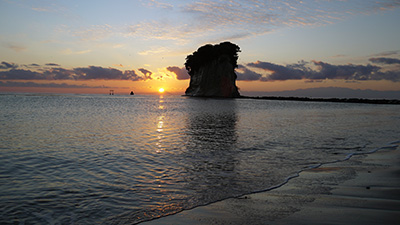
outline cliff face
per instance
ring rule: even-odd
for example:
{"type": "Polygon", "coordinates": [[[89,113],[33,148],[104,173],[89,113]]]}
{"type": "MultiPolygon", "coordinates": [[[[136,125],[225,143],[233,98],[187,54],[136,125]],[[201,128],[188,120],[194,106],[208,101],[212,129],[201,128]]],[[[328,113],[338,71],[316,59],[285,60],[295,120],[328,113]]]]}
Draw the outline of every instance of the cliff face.
{"type": "Polygon", "coordinates": [[[191,77],[190,80],[190,84],[185,93],[187,96],[210,97],[239,97],[240,95],[237,87],[235,83],[237,77],[234,71],[235,67],[237,67],[236,60],[237,62],[237,52],[240,51],[238,46],[227,42],[215,46],[207,45],[200,48],[192,55],[188,56],[185,65],[191,77]]]}
{"type": "Polygon", "coordinates": [[[186,95],[191,96],[216,97],[239,97],[240,95],[237,88],[235,84],[236,76],[233,65],[229,62],[229,58],[225,55],[223,55],[218,58],[202,66],[196,71],[191,75],[190,84],[185,93],[186,95]]]}

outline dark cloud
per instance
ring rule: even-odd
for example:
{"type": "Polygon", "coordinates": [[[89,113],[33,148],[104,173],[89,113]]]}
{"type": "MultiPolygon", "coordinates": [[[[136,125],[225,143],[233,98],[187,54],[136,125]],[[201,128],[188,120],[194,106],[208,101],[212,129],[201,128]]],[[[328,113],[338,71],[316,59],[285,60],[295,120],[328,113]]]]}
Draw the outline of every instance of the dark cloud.
{"type": "Polygon", "coordinates": [[[48,63],[44,65],[48,66],[61,66],[59,64],[53,63],[48,63]]]}
{"type": "Polygon", "coordinates": [[[151,76],[152,72],[143,68],[141,68],[137,69],[145,75],[150,74],[151,76]]]}
{"type": "Polygon", "coordinates": [[[98,66],[81,67],[70,69],[59,68],[43,69],[39,70],[40,72],[29,70],[19,69],[15,69],[17,66],[14,64],[4,63],[0,64],[2,69],[10,69],[7,71],[0,71],[0,80],[128,80],[135,81],[151,79],[151,77],[147,76],[143,77],[138,75],[134,70],[129,70],[123,71],[116,69],[112,68],[96,67],[98,66]]]}
{"type": "Polygon", "coordinates": [[[180,80],[185,80],[190,78],[190,77],[187,71],[183,66],[182,68],[175,66],[169,66],[171,67],[167,67],[166,69],[171,72],[175,73],[177,79],[180,80]]]}
{"type": "Polygon", "coordinates": [[[15,69],[19,66],[13,63],[8,63],[3,61],[3,62],[0,63],[0,69],[15,69]]]}
{"type": "Polygon", "coordinates": [[[144,74],[146,79],[152,79],[151,75],[154,74],[152,72],[148,70],[143,68],[139,68],[138,70],[143,74],[144,74]]]}
{"type": "Polygon", "coordinates": [[[150,78],[144,77],[144,78],[138,75],[137,74],[134,70],[128,70],[124,71],[124,76],[128,77],[129,79],[129,80],[133,81],[137,81],[151,79],[151,76],[150,78]]]}
{"type": "Polygon", "coordinates": [[[387,51],[383,52],[373,55],[374,56],[389,56],[396,55],[400,53],[400,50],[396,50],[394,51],[387,51]]]}
{"type": "Polygon", "coordinates": [[[30,64],[26,67],[38,67],[41,65],[34,63],[30,64]]]}
{"type": "Polygon", "coordinates": [[[54,69],[47,70],[42,73],[48,80],[72,80],[76,79],[76,73],[75,73],[71,70],[60,68],[52,68],[54,69]]]}
{"type": "Polygon", "coordinates": [[[371,80],[387,80],[395,82],[400,82],[400,71],[387,71],[383,72],[377,72],[377,73],[372,75],[371,78],[371,80]]]}
{"type": "Polygon", "coordinates": [[[312,71],[312,73],[308,73],[305,78],[310,79],[334,79],[357,80],[374,80],[373,75],[377,73],[381,68],[377,66],[374,66],[369,64],[365,66],[363,65],[355,65],[351,64],[347,65],[334,65],[327,63],[319,61],[313,61],[314,65],[318,66],[318,71],[312,71]]]}
{"type": "Polygon", "coordinates": [[[351,81],[376,80],[389,80],[395,82],[400,81],[400,70],[385,70],[381,67],[369,64],[367,65],[355,65],[351,64],[343,65],[334,65],[320,61],[306,62],[302,61],[296,64],[291,64],[283,66],[268,62],[257,61],[246,65],[267,71],[269,75],[265,77],[261,77],[259,81],[294,80],[298,80],[302,79],[310,81],[319,81],[327,79],[339,79],[351,81]]]}
{"type": "Polygon", "coordinates": [[[8,81],[6,82],[0,81],[0,87],[30,87],[49,88],[111,88],[113,87],[103,86],[89,86],[82,84],[84,85],[75,85],[63,83],[60,84],[56,83],[48,83],[42,84],[44,83],[26,82],[16,82],[8,81]]]}
{"type": "Polygon", "coordinates": [[[73,71],[74,71],[76,75],[75,79],[78,80],[93,80],[97,79],[106,80],[129,80],[128,76],[124,76],[123,72],[119,70],[111,68],[106,68],[94,66],[90,66],[88,67],[74,68],[73,71]]]}
{"type": "Polygon", "coordinates": [[[244,66],[242,65],[238,65],[238,69],[236,70],[237,78],[238,81],[250,81],[261,80],[259,79],[263,76],[260,74],[250,70],[244,66]]]}
{"type": "Polygon", "coordinates": [[[284,66],[271,63],[267,62],[258,61],[254,63],[249,63],[248,66],[257,68],[265,70],[271,72],[271,75],[264,81],[271,80],[295,80],[302,79],[305,75],[305,71],[297,68],[296,67],[300,66],[297,64],[284,66]]]}
{"type": "Polygon", "coordinates": [[[12,70],[5,71],[1,71],[0,74],[0,80],[47,80],[47,79],[44,74],[28,70],[20,69],[10,69],[12,70]]]}
{"type": "Polygon", "coordinates": [[[387,64],[400,64],[400,59],[394,58],[390,58],[381,57],[377,58],[371,58],[368,60],[374,63],[387,64]]]}

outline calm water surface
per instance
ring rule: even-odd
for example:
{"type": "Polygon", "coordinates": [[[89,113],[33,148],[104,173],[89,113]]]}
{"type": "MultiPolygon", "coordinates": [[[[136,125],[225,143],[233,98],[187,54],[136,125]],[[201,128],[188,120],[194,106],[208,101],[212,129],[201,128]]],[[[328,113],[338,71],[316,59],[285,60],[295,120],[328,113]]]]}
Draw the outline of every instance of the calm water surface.
{"type": "Polygon", "coordinates": [[[386,105],[277,101],[242,99],[208,99],[173,96],[42,95],[19,94],[15,95],[2,94],[0,100],[0,224],[123,224],[136,223],[226,198],[266,189],[281,183],[301,169],[321,163],[344,159],[349,153],[366,152],[400,139],[400,106],[386,105]]]}

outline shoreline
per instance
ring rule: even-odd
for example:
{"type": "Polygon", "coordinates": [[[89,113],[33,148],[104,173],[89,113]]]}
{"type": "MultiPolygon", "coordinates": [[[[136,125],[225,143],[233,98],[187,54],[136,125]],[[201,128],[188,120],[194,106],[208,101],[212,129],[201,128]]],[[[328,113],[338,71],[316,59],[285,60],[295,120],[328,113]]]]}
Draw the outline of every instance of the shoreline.
{"type": "Polygon", "coordinates": [[[400,152],[396,142],[389,146],[383,147],[369,153],[351,155],[349,159],[325,164],[301,171],[298,176],[295,176],[282,185],[271,190],[241,196],[224,200],[204,206],[201,206],[172,215],[141,223],[147,225],[170,224],[305,224],[399,224],[398,219],[400,215],[400,182],[398,178],[400,174],[400,152]]]}

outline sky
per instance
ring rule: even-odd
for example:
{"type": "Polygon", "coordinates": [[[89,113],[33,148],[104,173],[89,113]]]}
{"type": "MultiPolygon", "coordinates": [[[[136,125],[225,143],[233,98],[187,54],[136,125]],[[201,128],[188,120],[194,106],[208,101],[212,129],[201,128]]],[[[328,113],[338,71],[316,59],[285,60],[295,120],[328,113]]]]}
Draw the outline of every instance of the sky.
{"type": "Polygon", "coordinates": [[[241,93],[253,93],[327,87],[336,87],[367,90],[400,91],[400,0],[245,0],[112,0],[80,1],[40,0],[0,0],[0,92],[106,93],[113,89],[116,94],[129,94],[131,90],[138,94],[155,94],[159,88],[164,88],[166,93],[183,95],[189,84],[189,76],[184,68],[185,58],[203,45],[229,41],[240,46],[237,86],[241,93]]]}

